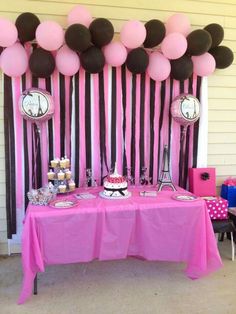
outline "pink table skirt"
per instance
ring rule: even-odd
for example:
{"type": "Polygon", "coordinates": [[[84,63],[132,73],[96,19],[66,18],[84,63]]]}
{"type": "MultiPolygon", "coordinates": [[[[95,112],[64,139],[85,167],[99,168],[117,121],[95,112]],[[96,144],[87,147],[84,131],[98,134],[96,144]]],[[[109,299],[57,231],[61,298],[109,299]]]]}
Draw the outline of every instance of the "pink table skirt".
{"type": "Polygon", "coordinates": [[[180,202],[171,198],[174,192],[170,191],[159,192],[157,197],[141,197],[137,188],[132,190],[132,197],[121,200],[107,200],[98,196],[99,188],[89,190],[96,195],[96,199],[79,200],[77,207],[65,209],[55,209],[51,207],[29,205],[25,221],[22,238],[22,258],[24,278],[18,303],[24,303],[32,294],[33,281],[37,272],[43,272],[48,264],[61,264],[91,261],[95,259],[104,260],[123,259],[129,256],[138,256],[148,260],[186,262],[187,267],[185,271],[188,277],[196,279],[220,268],[222,264],[218,251],[209,215],[204,201],[200,199],[192,202],[180,202]]]}

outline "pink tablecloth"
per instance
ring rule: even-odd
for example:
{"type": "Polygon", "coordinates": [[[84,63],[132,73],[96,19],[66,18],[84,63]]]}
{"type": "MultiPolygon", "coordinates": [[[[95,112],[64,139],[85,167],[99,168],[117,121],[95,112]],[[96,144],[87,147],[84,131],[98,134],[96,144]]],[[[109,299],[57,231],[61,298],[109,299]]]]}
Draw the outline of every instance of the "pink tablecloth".
{"type": "Polygon", "coordinates": [[[188,277],[193,279],[198,278],[218,269],[222,264],[218,251],[209,215],[204,201],[200,199],[192,202],[181,202],[172,199],[173,191],[161,191],[157,197],[141,197],[135,188],[132,192],[132,197],[122,200],[107,200],[98,196],[99,187],[92,191],[98,198],[87,200],[79,200],[78,206],[68,209],[56,209],[46,206],[29,206],[24,226],[22,240],[22,256],[24,279],[18,303],[24,303],[32,294],[33,281],[37,272],[45,271],[45,265],[81,262],[86,262],[96,259],[102,260],[123,259],[129,256],[139,256],[148,260],[186,262],[187,266],[185,271],[188,277]]]}

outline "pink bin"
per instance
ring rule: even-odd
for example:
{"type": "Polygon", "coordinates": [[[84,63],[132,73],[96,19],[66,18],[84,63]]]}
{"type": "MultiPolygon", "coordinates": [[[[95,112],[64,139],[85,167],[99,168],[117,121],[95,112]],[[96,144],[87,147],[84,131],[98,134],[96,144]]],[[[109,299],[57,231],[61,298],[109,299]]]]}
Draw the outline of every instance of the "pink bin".
{"type": "Polygon", "coordinates": [[[189,171],[189,188],[190,192],[191,192],[197,196],[215,196],[216,194],[216,175],[215,168],[190,168],[189,171]]]}

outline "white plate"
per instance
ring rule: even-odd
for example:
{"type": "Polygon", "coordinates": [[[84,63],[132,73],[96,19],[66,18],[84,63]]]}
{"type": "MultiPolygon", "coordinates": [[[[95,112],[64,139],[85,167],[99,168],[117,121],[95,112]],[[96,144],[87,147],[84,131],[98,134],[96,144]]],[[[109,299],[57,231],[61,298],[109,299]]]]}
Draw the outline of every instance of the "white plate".
{"type": "Polygon", "coordinates": [[[185,194],[180,195],[182,194],[176,194],[171,197],[174,199],[180,201],[194,201],[198,199],[199,198],[193,195],[185,194]]]}
{"type": "Polygon", "coordinates": [[[78,202],[77,200],[66,199],[62,199],[60,200],[55,200],[51,202],[50,203],[49,205],[54,208],[59,208],[57,209],[64,208],[70,208],[75,206],[79,203],[78,202]]]}
{"type": "Polygon", "coordinates": [[[110,197],[103,194],[103,191],[102,191],[98,193],[100,194],[99,195],[103,198],[111,200],[116,199],[126,199],[130,197],[132,195],[131,192],[128,192],[128,195],[124,196],[122,196],[110,197]]]}

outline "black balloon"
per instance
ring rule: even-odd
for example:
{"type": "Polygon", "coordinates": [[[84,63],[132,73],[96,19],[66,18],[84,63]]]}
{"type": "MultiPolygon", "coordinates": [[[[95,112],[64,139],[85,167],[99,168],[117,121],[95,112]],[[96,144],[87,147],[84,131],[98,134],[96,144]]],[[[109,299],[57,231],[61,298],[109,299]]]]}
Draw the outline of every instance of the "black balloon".
{"type": "Polygon", "coordinates": [[[135,74],[140,74],[145,72],[147,68],[149,62],[149,58],[147,52],[142,48],[137,48],[132,50],[128,53],[128,54],[126,62],[126,65],[130,72],[134,73],[135,74]]]}
{"type": "Polygon", "coordinates": [[[188,44],[187,53],[191,55],[195,55],[197,56],[202,54],[206,52],[210,49],[212,42],[211,35],[205,30],[198,29],[193,31],[187,36],[187,40],[188,44]]]}
{"type": "Polygon", "coordinates": [[[224,37],[224,30],[221,25],[214,23],[208,25],[203,29],[210,33],[212,39],[212,43],[211,48],[213,48],[219,45],[222,41],[224,37]]]}
{"type": "Polygon", "coordinates": [[[44,78],[46,78],[50,76],[53,72],[55,68],[55,61],[53,56],[52,53],[41,48],[36,48],[32,53],[29,59],[29,67],[32,73],[35,77],[44,78]]]}
{"type": "Polygon", "coordinates": [[[91,45],[91,36],[89,30],[84,25],[80,24],[73,24],[69,26],[65,33],[65,41],[69,48],[70,48],[75,51],[82,52],[88,49],[91,45]]]}
{"type": "Polygon", "coordinates": [[[166,31],[164,23],[158,20],[154,19],[149,21],[145,24],[146,32],[147,32],[146,37],[146,38],[143,45],[144,45],[145,48],[152,48],[160,44],[164,38],[166,33],[166,31]]]}
{"type": "Polygon", "coordinates": [[[98,73],[102,71],[105,64],[105,58],[101,50],[98,48],[94,46],[91,47],[80,55],[80,58],[81,64],[86,71],[90,73],[98,73]]]}
{"type": "Polygon", "coordinates": [[[21,43],[22,42],[23,43],[34,40],[35,38],[35,33],[37,28],[40,23],[40,21],[38,17],[34,14],[29,12],[27,12],[20,14],[17,18],[15,24],[18,31],[18,37],[21,43]]]}
{"type": "Polygon", "coordinates": [[[193,63],[190,57],[185,55],[180,58],[175,60],[171,60],[171,77],[175,79],[176,80],[184,80],[190,78],[193,72],[193,63]]]}
{"type": "Polygon", "coordinates": [[[209,52],[214,58],[216,62],[216,68],[221,69],[227,68],[227,67],[231,65],[234,59],[234,55],[231,49],[225,46],[219,46],[209,50],[209,52]]]}
{"type": "Polygon", "coordinates": [[[113,38],[114,34],[114,28],[111,22],[108,20],[104,18],[96,18],[98,19],[93,20],[89,27],[89,28],[91,35],[92,41],[97,47],[101,47],[110,43],[113,38]]]}

